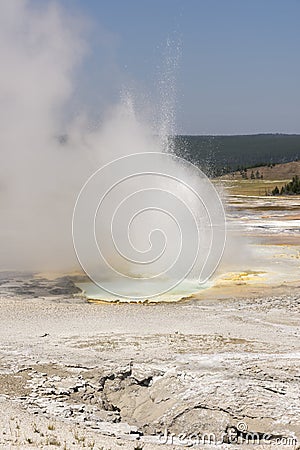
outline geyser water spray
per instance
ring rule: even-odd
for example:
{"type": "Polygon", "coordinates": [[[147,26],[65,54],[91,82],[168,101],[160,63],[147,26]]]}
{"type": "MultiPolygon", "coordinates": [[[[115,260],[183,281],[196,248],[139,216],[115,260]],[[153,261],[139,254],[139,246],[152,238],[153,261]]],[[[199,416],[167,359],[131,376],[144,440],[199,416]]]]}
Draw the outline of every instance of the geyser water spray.
{"type": "MultiPolygon", "coordinates": [[[[158,114],[159,120],[153,133],[147,133],[148,129],[136,116],[130,96],[124,96],[123,115],[125,122],[122,127],[126,139],[119,133],[112,152],[102,147],[102,152],[119,156],[98,168],[87,180],[80,190],[73,212],[72,229],[74,247],[80,265],[95,286],[83,285],[89,296],[103,300],[156,301],[176,300],[199,290],[209,279],[217,268],[223,254],[226,236],[224,208],[216,190],[206,176],[192,164],[174,155],[172,143],[175,115],[175,72],[178,61],[179,46],[167,41],[164,70],[159,85],[161,102],[158,114]]],[[[119,131],[117,126],[112,132],[119,131]]]]}

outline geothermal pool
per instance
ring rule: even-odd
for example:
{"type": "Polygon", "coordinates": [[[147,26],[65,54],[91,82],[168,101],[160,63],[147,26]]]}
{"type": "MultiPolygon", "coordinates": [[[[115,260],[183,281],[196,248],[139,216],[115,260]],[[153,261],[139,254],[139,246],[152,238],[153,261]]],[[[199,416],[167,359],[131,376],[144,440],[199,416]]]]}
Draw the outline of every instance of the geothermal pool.
{"type": "MultiPolygon", "coordinates": [[[[176,302],[189,297],[203,289],[210,287],[213,283],[209,281],[202,285],[195,280],[185,280],[169,291],[156,296],[147,298],[147,291],[152,291],[151,281],[145,280],[143,295],[146,297],[143,299],[136,298],[141,294],[139,284],[139,290],[136,290],[134,283],[128,285],[128,291],[126,297],[120,297],[108,292],[94,283],[92,282],[85,282],[75,284],[82,290],[84,296],[90,301],[103,302],[124,302],[128,303],[135,302],[147,303],[176,302]]],[[[118,283],[122,282],[119,280],[113,280],[105,285],[112,291],[114,290],[118,291],[119,289],[118,283]]],[[[163,281],[165,280],[157,280],[152,282],[163,292],[169,284],[163,281]]]]}

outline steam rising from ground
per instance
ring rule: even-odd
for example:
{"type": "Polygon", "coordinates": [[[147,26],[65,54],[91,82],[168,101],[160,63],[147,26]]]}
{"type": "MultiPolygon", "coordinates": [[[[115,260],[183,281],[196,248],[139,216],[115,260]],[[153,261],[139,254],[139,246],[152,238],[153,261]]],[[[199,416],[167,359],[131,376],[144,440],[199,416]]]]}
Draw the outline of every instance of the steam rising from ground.
{"type": "Polygon", "coordinates": [[[80,172],[79,155],[67,148],[62,148],[56,137],[61,129],[64,105],[72,93],[72,82],[71,73],[83,55],[84,45],[75,32],[74,25],[64,17],[58,7],[44,4],[41,9],[36,9],[26,1],[19,0],[0,3],[0,54],[1,60],[0,83],[0,141],[1,155],[0,178],[1,230],[0,244],[1,248],[1,268],[15,268],[32,269],[52,267],[58,263],[58,268],[73,261],[72,251],[70,247],[69,222],[73,195],[71,188],[80,172]]]}
{"type": "Polygon", "coordinates": [[[78,267],[72,244],[71,227],[72,210],[78,193],[84,181],[99,166],[115,157],[132,152],[153,150],[153,143],[149,138],[150,132],[136,120],[130,100],[125,97],[117,107],[113,108],[95,131],[88,131],[88,121],[81,116],[66,126],[65,111],[73,92],[76,69],[84,56],[85,44],[78,31],[82,24],[77,20],[70,20],[65,12],[56,5],[44,3],[35,8],[32,3],[22,0],[12,0],[0,3],[0,56],[1,60],[0,83],[0,147],[1,151],[0,182],[1,230],[0,240],[1,254],[0,269],[58,270],[78,267]],[[67,129],[68,141],[62,144],[57,137],[67,129]]]}
{"type": "MultiPolygon", "coordinates": [[[[101,124],[92,130],[88,129],[89,121],[83,115],[70,123],[66,123],[66,107],[73,94],[76,70],[84,55],[86,47],[80,35],[81,23],[77,20],[70,20],[60,8],[51,4],[34,7],[32,3],[21,0],[11,0],[0,4],[0,54],[2,65],[0,76],[0,145],[1,151],[0,184],[1,231],[0,238],[1,254],[0,269],[51,270],[55,271],[75,269],[79,267],[74,253],[71,230],[72,213],[76,198],[83,184],[96,169],[113,160],[127,155],[166,151],[169,130],[167,121],[175,122],[171,108],[173,88],[168,92],[167,81],[164,77],[161,87],[164,104],[161,113],[163,119],[156,130],[137,119],[131,98],[125,94],[120,103],[103,116],[101,124]],[[59,136],[62,131],[66,132],[67,139],[62,142],[59,136]]],[[[151,219],[138,223],[142,232],[151,231],[151,219]]],[[[138,229],[132,239],[136,246],[143,248],[138,229]]],[[[188,180],[192,178],[187,168],[183,167],[183,179],[188,180]]],[[[194,244],[191,238],[187,248],[187,259],[193,248],[194,244]]],[[[180,187],[180,194],[183,200],[189,195],[180,187]]],[[[176,65],[176,59],[169,57],[169,64],[176,65]]],[[[152,220],[154,227],[159,222],[154,214],[152,220]]],[[[222,254],[222,238],[217,253],[222,254]]],[[[104,229],[100,227],[100,238],[108,228],[104,229]]],[[[175,186],[171,186],[170,191],[176,192],[175,186]]],[[[85,249],[84,234],[81,242],[85,249]]],[[[204,244],[209,249],[209,239],[204,244]]],[[[170,186],[169,179],[164,185],[170,186]]],[[[122,236],[122,226],[118,233],[122,236]]]]}

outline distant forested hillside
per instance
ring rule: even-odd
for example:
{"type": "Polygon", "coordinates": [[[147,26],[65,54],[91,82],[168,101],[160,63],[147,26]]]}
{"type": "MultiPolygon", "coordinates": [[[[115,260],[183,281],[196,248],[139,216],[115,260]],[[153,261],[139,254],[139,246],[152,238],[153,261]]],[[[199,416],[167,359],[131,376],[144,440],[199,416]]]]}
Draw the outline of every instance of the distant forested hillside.
{"type": "Polygon", "coordinates": [[[260,134],[256,135],[211,136],[176,136],[173,141],[175,153],[187,159],[202,168],[203,171],[209,175],[219,175],[242,168],[247,167],[294,161],[300,158],[300,135],[272,134],[260,134]]]}

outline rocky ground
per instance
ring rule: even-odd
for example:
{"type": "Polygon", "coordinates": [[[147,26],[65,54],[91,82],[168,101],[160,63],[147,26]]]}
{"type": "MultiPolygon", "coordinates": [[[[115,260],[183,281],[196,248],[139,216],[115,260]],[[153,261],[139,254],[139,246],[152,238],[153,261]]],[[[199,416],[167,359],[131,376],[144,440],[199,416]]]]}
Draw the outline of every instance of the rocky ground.
{"type": "Polygon", "coordinates": [[[286,290],[285,295],[257,296],[250,298],[224,298],[220,300],[190,300],[179,304],[139,305],[105,305],[89,304],[79,294],[71,279],[48,280],[22,274],[3,273],[1,277],[0,358],[0,400],[1,413],[0,448],[63,448],[67,449],[92,448],[99,449],[120,448],[129,449],[193,446],[200,448],[222,448],[235,449],[237,439],[242,449],[253,436],[260,441],[260,448],[297,448],[300,437],[299,306],[299,296],[296,289],[286,290]]]}

